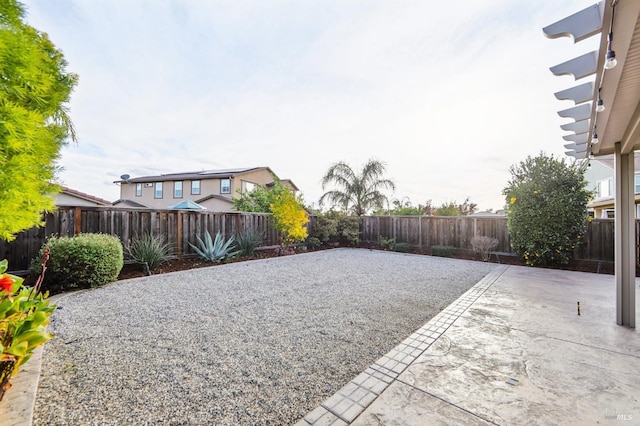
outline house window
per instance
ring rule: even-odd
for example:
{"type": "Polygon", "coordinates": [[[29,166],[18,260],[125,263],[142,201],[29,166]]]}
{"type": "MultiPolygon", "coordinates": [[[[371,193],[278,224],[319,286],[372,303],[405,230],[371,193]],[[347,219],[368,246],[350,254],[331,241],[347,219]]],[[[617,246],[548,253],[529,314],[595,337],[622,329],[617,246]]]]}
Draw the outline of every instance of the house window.
{"type": "Polygon", "coordinates": [[[161,182],[156,182],[155,185],[155,193],[154,198],[159,199],[163,198],[163,183],[161,182]]]}
{"type": "Polygon", "coordinates": [[[137,183],[135,189],[135,196],[137,197],[141,197],[142,195],[142,183],[137,183]]]}
{"type": "Polygon", "coordinates": [[[254,183],[243,181],[242,182],[242,191],[245,192],[250,192],[256,189],[258,185],[254,183]]]}
{"type": "Polygon", "coordinates": [[[220,182],[220,193],[223,194],[227,194],[231,192],[231,190],[230,179],[221,179],[220,182]]]}
{"type": "Polygon", "coordinates": [[[640,175],[635,175],[635,194],[640,194],[640,175]]]}
{"type": "Polygon", "coordinates": [[[194,195],[200,195],[201,191],[200,186],[201,188],[201,181],[197,180],[193,180],[195,181],[191,181],[191,194],[194,195]]]}
{"type": "Polygon", "coordinates": [[[174,184],[174,198],[182,198],[183,194],[183,182],[181,181],[175,181],[174,184]]]}
{"type": "Polygon", "coordinates": [[[611,180],[607,179],[608,180],[603,180],[598,182],[598,186],[597,190],[598,194],[598,198],[607,197],[611,196],[611,180]]]}

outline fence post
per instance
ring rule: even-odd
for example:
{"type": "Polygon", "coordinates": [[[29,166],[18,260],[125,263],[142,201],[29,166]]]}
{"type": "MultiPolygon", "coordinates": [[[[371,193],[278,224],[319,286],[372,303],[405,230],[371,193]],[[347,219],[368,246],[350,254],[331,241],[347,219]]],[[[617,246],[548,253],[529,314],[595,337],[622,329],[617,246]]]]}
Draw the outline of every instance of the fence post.
{"type": "Polygon", "coordinates": [[[179,209],[177,212],[177,236],[176,240],[177,248],[177,256],[180,261],[182,258],[182,213],[179,209]]]}
{"type": "Polygon", "coordinates": [[[75,207],[74,224],[74,235],[79,235],[81,232],[81,209],[80,205],[75,207]]]}

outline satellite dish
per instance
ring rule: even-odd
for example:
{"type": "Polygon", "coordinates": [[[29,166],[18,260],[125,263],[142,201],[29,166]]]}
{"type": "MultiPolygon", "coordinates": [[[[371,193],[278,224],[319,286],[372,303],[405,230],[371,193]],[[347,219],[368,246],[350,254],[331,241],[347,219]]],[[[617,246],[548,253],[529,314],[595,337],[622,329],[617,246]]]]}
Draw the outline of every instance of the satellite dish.
{"type": "Polygon", "coordinates": [[[130,179],[130,175],[128,174],[124,174],[119,177],[124,181],[128,183],[129,179],[130,179]]]}

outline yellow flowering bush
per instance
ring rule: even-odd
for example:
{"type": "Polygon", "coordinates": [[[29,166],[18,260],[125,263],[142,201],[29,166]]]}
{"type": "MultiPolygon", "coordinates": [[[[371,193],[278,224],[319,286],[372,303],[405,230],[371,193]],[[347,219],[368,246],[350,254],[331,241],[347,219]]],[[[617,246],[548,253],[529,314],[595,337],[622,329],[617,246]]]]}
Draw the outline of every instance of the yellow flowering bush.
{"type": "Polygon", "coordinates": [[[270,205],[270,209],[272,213],[276,229],[281,232],[283,248],[286,250],[289,244],[306,240],[308,234],[305,225],[309,220],[303,205],[295,196],[291,191],[285,190],[276,196],[274,201],[270,205]]]}

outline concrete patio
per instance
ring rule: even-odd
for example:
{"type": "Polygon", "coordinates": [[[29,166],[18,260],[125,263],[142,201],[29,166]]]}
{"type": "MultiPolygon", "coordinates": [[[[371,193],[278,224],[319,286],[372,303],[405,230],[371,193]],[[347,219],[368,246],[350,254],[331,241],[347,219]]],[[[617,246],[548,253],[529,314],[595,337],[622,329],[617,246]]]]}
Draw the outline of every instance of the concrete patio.
{"type": "Polygon", "coordinates": [[[631,425],[640,423],[640,338],[638,330],[616,325],[616,289],[614,276],[534,268],[500,266],[432,320],[310,413],[297,424],[420,425],[437,424],[606,424],[624,420],[631,425]]]}

